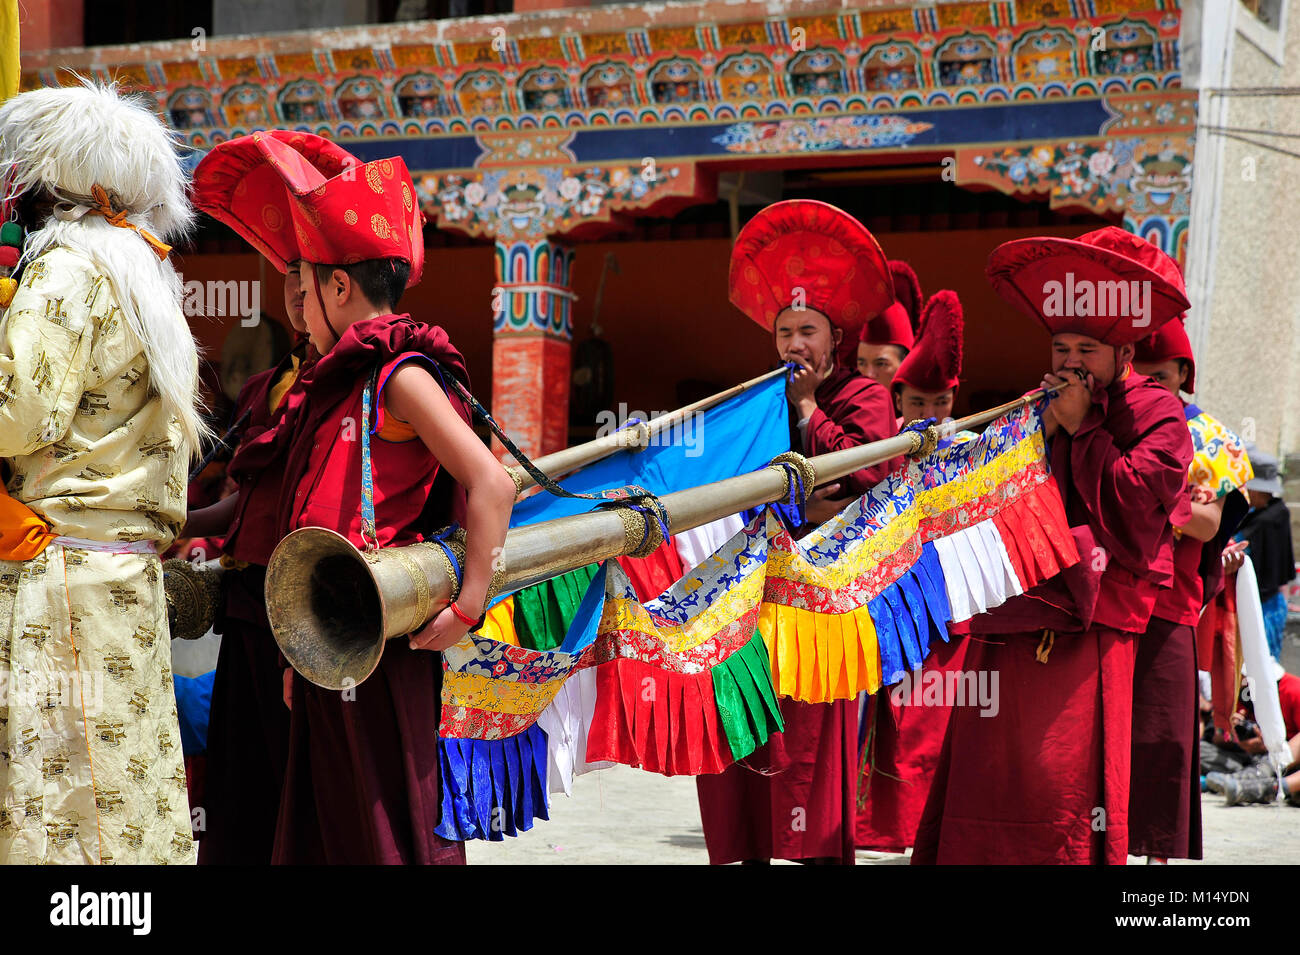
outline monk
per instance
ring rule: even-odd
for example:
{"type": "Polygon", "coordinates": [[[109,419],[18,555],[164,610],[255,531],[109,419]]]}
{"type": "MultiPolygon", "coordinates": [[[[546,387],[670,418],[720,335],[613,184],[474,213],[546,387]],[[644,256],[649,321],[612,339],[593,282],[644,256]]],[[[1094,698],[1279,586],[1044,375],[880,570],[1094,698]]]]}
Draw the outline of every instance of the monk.
{"type": "Polygon", "coordinates": [[[1188,308],[1187,298],[1168,278],[1168,260],[1153,244],[1111,226],[1074,239],[1030,238],[1004,243],[991,256],[987,272],[998,294],[1043,324],[1051,332],[1051,367],[1043,386],[1062,386],[1043,413],[1052,469],[1082,562],[972,622],[965,668],[998,672],[1001,692],[995,716],[967,707],[954,709],[917,835],[912,864],[1124,864],[1129,846],[1128,807],[1135,643],[1146,628],[1161,588],[1174,582],[1173,527],[1191,520],[1184,488],[1193,449],[1180,402],[1159,384],[1132,371],[1133,343],[1188,308]]]}
{"type": "MultiPolygon", "coordinates": [[[[1246,509],[1238,491],[1252,474],[1243,443],[1220,423],[1180,397],[1196,453],[1188,478],[1187,492],[1192,519],[1176,529],[1173,550],[1175,573],[1174,586],[1161,592],[1144,636],[1138,641],[1135,669],[1128,853],[1161,864],[1171,858],[1202,859],[1196,628],[1203,606],[1222,582],[1221,554],[1232,527],[1224,528],[1225,502],[1243,505],[1229,509],[1228,520],[1233,525],[1246,509]]],[[[1136,346],[1135,370],[1152,378],[1176,396],[1195,391],[1195,361],[1182,320],[1171,321],[1136,346]]],[[[1181,286],[1181,276],[1174,272],[1169,280],[1181,286]]]]}
{"type": "MultiPolygon", "coordinates": [[[[856,820],[856,847],[883,852],[903,852],[912,844],[939,757],[953,702],[923,703],[920,683],[910,678],[893,687],[885,687],[867,699],[856,820]]],[[[921,334],[891,380],[895,406],[903,421],[931,418],[950,421],[961,370],[964,324],[960,302],[954,292],[943,290],[931,297],[924,308],[921,334]]],[[[945,641],[933,641],[922,670],[945,673],[962,671],[967,645],[960,633],[945,641]]],[[[940,446],[975,436],[968,432],[942,438],[940,446]]]]}
{"type": "Polygon", "coordinates": [[[909,264],[900,260],[890,260],[889,265],[895,301],[880,314],[863,325],[857,350],[857,366],[859,373],[890,389],[896,373],[914,345],[920,316],[923,310],[923,299],[918,278],[909,264]]]}
{"type": "MultiPolygon", "coordinates": [[[[731,302],[772,333],[780,359],[797,365],[787,386],[792,446],[811,456],[882,439],[895,433],[887,389],[853,370],[861,324],[890,305],[892,295],[887,264],[876,241],[861,224],[837,208],[812,200],[781,201],[761,212],[740,232],[731,258],[731,302]]],[[[806,704],[783,698],[781,708],[785,729],[742,763],[698,780],[702,822],[711,863],[765,863],[774,858],[824,864],[853,864],[856,779],[856,702],[806,704]]],[[[855,472],[815,491],[807,504],[805,532],[834,515],[888,474],[888,463],[855,472]]]]}
{"type": "MultiPolygon", "coordinates": [[[[287,317],[300,340],[274,368],[249,378],[239,393],[234,414],[239,444],[227,472],[239,487],[235,494],[189,515],[186,532],[222,538],[227,569],[222,577],[222,602],[216,626],[222,637],[211,702],[204,798],[205,828],[200,837],[199,864],[270,865],[288,748],[289,711],[282,702],[282,662],[267,616],[264,591],[265,568],[278,541],[278,505],[289,435],[285,420],[296,415],[304,400],[303,379],[318,356],[307,340],[295,237],[287,198],[278,176],[272,177],[248,137],[240,137],[211,149],[194,172],[195,205],[240,234],[285,275],[284,294],[287,317]],[[278,214],[270,217],[261,211],[270,205],[278,214]]],[[[360,161],[328,140],[311,134],[274,130],[265,134],[287,144],[326,176],[338,174],[360,161]]]]}

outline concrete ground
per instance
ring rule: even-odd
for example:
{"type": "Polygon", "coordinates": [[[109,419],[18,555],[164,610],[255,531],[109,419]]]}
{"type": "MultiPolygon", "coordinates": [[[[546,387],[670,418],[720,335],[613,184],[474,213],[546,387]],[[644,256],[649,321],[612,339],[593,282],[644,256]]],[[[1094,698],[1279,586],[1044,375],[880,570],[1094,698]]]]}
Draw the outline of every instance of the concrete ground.
{"type": "MultiPolygon", "coordinates": [[[[533,830],[501,843],[472,842],[467,846],[469,864],[561,865],[566,864],[708,864],[693,778],[668,778],[620,766],[575,779],[573,798],[554,797],[549,822],[538,822],[533,830]]],[[[1300,864],[1300,809],[1281,805],[1224,808],[1221,797],[1207,793],[1202,798],[1205,864],[1300,864]]],[[[858,864],[907,864],[906,856],[858,852],[858,864]]]]}
{"type": "MultiPolygon", "coordinates": [[[[539,822],[532,831],[500,843],[471,842],[467,847],[470,864],[708,864],[693,778],[668,778],[620,766],[574,780],[574,797],[553,796],[550,821],[539,822]]],[[[1204,864],[1300,864],[1300,809],[1281,803],[1225,808],[1221,795],[1202,794],[1204,864]]],[[[1294,629],[1288,631],[1282,658],[1289,672],[1300,673],[1300,642],[1294,629]]],[[[859,852],[858,864],[907,864],[907,856],[859,852]]],[[[1130,858],[1130,864],[1146,860],[1130,858]]]]}

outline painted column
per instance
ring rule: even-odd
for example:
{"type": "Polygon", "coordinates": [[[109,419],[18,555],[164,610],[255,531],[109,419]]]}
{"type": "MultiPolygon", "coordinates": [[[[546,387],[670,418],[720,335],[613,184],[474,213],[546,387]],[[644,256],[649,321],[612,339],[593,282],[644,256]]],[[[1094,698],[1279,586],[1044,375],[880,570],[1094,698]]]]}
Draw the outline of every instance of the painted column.
{"type": "MultiPolygon", "coordinates": [[[[522,452],[531,458],[567,447],[572,337],[572,295],[569,275],[575,251],[551,238],[534,239],[497,238],[495,248],[497,283],[493,290],[494,325],[492,414],[522,452]]],[[[491,446],[499,458],[507,454],[504,447],[494,438],[491,446]]]]}

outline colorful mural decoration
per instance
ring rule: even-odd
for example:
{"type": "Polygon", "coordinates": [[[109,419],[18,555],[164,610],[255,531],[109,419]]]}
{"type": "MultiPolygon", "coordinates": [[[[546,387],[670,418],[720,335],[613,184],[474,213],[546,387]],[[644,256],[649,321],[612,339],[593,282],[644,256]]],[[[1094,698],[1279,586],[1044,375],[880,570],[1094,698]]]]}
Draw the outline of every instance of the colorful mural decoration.
{"type": "Polygon", "coordinates": [[[692,196],[697,192],[693,167],[681,165],[658,167],[652,162],[647,165],[630,166],[550,167],[524,166],[509,170],[495,169],[467,173],[425,174],[416,180],[417,192],[427,215],[441,226],[451,226],[474,236],[491,236],[505,241],[540,238],[567,233],[580,224],[609,221],[615,210],[643,209],[668,196],[692,196]]]}
{"type": "Polygon", "coordinates": [[[498,283],[493,290],[493,411],[534,455],[565,446],[570,365],[573,243],[594,236],[626,215],[660,214],[710,198],[710,163],[792,168],[825,162],[829,152],[846,166],[887,149],[957,159],[957,184],[1046,197],[1053,206],[1075,205],[1108,215],[1182,259],[1189,213],[1196,98],[1181,88],[1178,0],[990,0],[854,10],[840,3],[814,15],[775,3],[761,19],[718,22],[753,6],[688,1],[630,8],[621,30],[597,32],[587,10],[332,30],[328,45],[311,32],[266,38],[213,37],[202,51],[183,41],[27,57],[23,89],[74,81],[72,72],[118,81],[153,102],[197,151],[255,130],[284,126],[335,138],[366,160],[400,153],[413,171],[422,207],[432,224],[495,241],[498,283]]]}
{"type": "MultiPolygon", "coordinates": [[[[777,119],[805,113],[842,113],[1050,97],[1100,96],[1177,88],[1179,14],[1175,0],[997,0],[892,10],[838,10],[815,16],[775,16],[759,22],[713,23],[717,11],[703,3],[696,24],[633,28],[610,34],[515,35],[530,28],[528,21],[508,23],[505,42],[496,42],[486,34],[496,21],[483,17],[483,39],[446,42],[431,22],[427,42],[412,42],[413,30],[385,46],[383,30],[357,29],[357,47],[265,53],[253,45],[212,41],[213,55],[196,55],[187,39],[149,47],[157,58],[143,63],[77,63],[78,70],[149,92],[193,146],[201,148],[269,125],[284,124],[338,138],[404,137],[497,131],[777,119]],[[248,49],[246,55],[219,55],[223,49],[248,49]]],[[[57,84],[70,76],[53,64],[39,64],[22,75],[23,88],[57,84]]]]}
{"type": "Polygon", "coordinates": [[[712,140],[730,152],[759,154],[813,152],[832,150],[885,148],[908,145],[918,134],[933,128],[932,124],[887,114],[869,114],[805,120],[797,119],[758,123],[736,123],[712,140]]]}
{"type": "Polygon", "coordinates": [[[985,184],[1015,194],[1047,194],[1051,207],[1080,206],[1100,214],[1123,213],[1127,229],[1157,242],[1168,253],[1182,260],[1190,211],[1194,135],[1128,136],[1067,143],[1010,146],[988,151],[972,150],[958,152],[957,181],[960,185],[985,184]]]}

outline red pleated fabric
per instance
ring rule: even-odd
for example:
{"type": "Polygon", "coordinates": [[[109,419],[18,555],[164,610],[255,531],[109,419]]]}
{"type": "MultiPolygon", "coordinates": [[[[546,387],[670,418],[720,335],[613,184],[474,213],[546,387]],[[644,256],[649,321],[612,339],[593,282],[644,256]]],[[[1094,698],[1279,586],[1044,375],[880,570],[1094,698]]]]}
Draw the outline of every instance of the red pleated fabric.
{"type": "Polygon", "coordinates": [[[637,659],[619,658],[596,666],[597,697],[586,757],[589,762],[608,760],[664,775],[696,775],[721,772],[733,759],[719,720],[710,671],[688,674],[665,670],[637,659]]]}
{"type": "Polygon", "coordinates": [[[677,551],[674,539],[670,536],[646,558],[637,558],[622,556],[616,558],[619,565],[627,574],[639,599],[643,602],[655,599],[680,579],[686,572],[677,551]]]}

